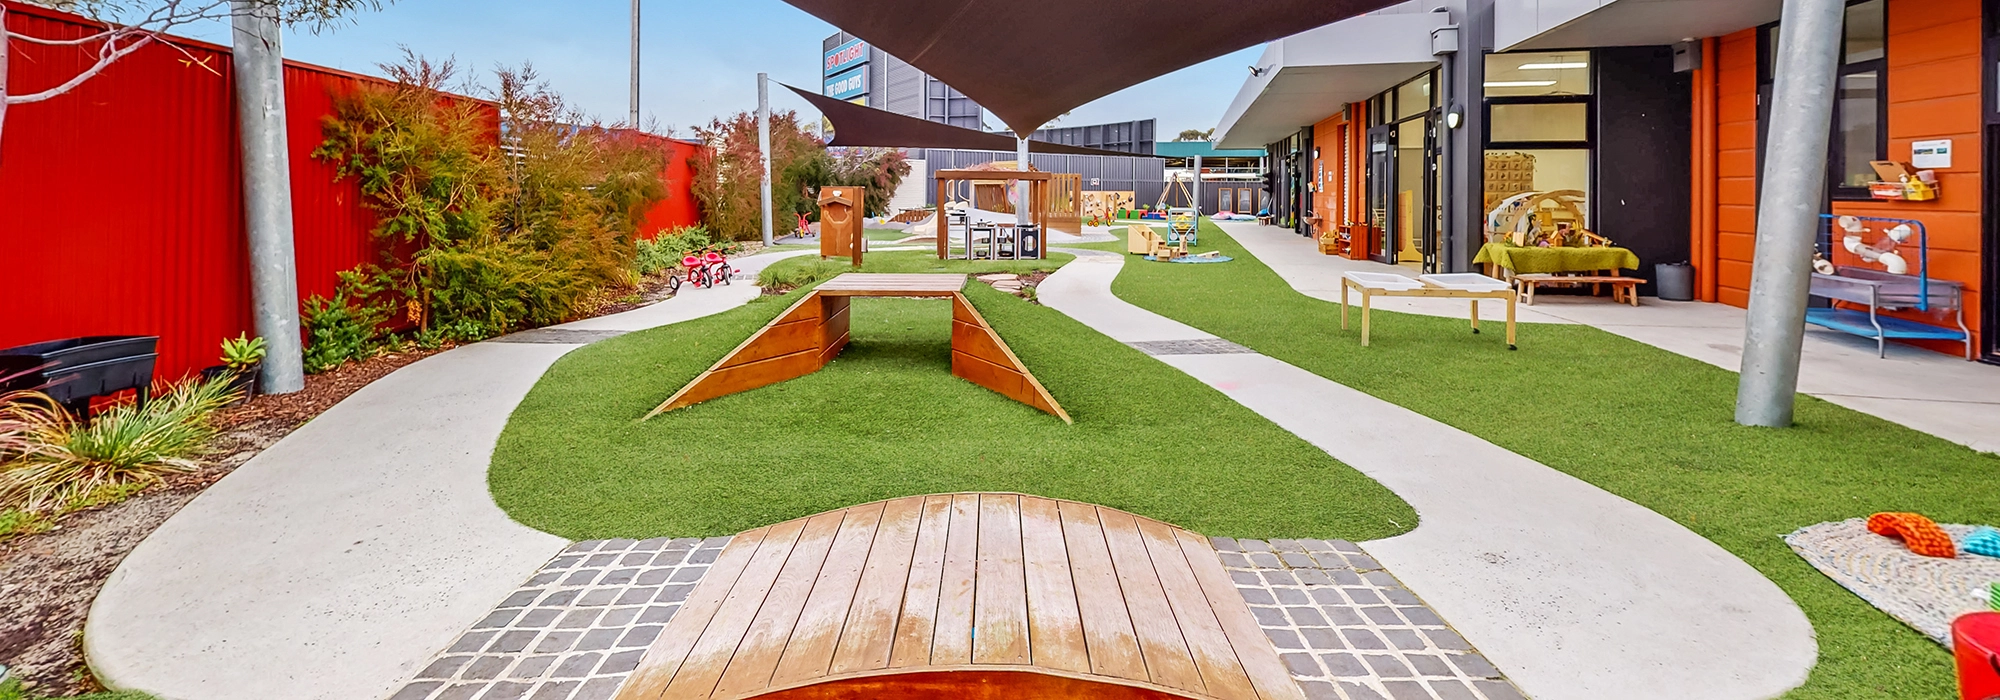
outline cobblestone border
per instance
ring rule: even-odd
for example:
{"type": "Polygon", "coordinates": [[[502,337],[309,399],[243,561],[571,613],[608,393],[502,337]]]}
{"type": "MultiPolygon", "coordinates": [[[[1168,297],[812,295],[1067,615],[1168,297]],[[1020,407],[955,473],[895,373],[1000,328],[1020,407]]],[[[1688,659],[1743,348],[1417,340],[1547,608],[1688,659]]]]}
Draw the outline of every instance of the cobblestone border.
{"type": "Polygon", "coordinates": [[[730,538],[585,541],[571,545],[446,649],[431,659],[391,700],[609,700],[708,569],[730,538]]]}
{"type": "Polygon", "coordinates": [[[1522,694],[1461,636],[1355,543],[1342,541],[1277,539],[1266,541],[1217,538],[1211,539],[1241,593],[1310,700],[1524,700],[1522,694]]]}
{"type": "MultiPolygon", "coordinates": [[[[721,538],[585,541],[568,547],[446,649],[434,657],[389,700],[610,700],[731,538],[721,538]]],[[[1523,700],[1522,695],[1477,651],[1357,545],[1345,541],[1211,539],[1243,597],[1310,700],[1523,700]]]]}

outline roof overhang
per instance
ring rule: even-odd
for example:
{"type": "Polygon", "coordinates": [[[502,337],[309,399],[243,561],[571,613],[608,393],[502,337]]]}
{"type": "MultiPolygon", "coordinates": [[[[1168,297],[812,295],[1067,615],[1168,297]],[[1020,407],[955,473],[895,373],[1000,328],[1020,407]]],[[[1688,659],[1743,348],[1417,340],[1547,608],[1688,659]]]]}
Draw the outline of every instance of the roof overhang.
{"type": "Polygon", "coordinates": [[[1260,148],[1341,111],[1347,104],[1362,101],[1430,69],[1439,63],[1432,50],[1431,32],[1449,23],[1446,12],[1399,12],[1391,10],[1352,18],[1269,43],[1257,64],[1262,73],[1248,78],[1217,128],[1216,146],[1220,148],[1260,148]]]}
{"type": "Polygon", "coordinates": [[[1783,0],[1497,0],[1494,19],[1496,50],[1569,49],[1605,46],[1641,46],[1670,44],[1689,39],[1721,36],[1779,20],[1783,0]]]}

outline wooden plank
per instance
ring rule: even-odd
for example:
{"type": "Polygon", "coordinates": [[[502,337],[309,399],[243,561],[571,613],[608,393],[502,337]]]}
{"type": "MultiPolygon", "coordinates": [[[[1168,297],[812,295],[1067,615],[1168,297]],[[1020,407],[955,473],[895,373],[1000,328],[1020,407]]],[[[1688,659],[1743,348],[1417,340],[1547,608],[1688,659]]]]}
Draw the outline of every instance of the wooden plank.
{"type": "Polygon", "coordinates": [[[898,294],[911,293],[941,295],[954,293],[962,289],[966,281],[966,276],[962,274],[903,274],[845,273],[823,283],[816,288],[818,292],[845,295],[865,295],[871,293],[887,293],[898,294]]]}
{"type": "Polygon", "coordinates": [[[773,326],[803,321],[820,319],[822,315],[822,307],[817,294],[809,294],[797,302],[769,324],[773,326]]]}
{"type": "Polygon", "coordinates": [[[615,700],[655,700],[661,696],[718,610],[765,537],[767,529],[759,528],[738,535],[731,540],[666,628],[642,657],[641,663],[630,676],[617,695],[615,700]]]}
{"type": "Polygon", "coordinates": [[[1087,674],[1091,668],[1057,502],[1051,499],[1023,496],[1021,500],[1021,531],[1030,635],[1030,652],[1033,665],[1087,674]]]}
{"type": "Polygon", "coordinates": [[[815,348],[805,351],[745,365],[709,372],[698,378],[656,410],[655,414],[696,404],[737,393],[748,391],[810,374],[824,367],[815,348]]]}
{"type": "Polygon", "coordinates": [[[782,656],[773,677],[774,685],[822,677],[826,674],[885,505],[876,503],[849,508],[819,578],[807,600],[789,643],[782,656]]]}
{"type": "Polygon", "coordinates": [[[1147,682],[1150,678],[1105,540],[1097,508],[1075,502],[1059,502],[1058,508],[1062,523],[1091,669],[1094,674],[1147,682]]]}
{"type": "Polygon", "coordinates": [[[1193,692],[1203,692],[1205,687],[1193,660],[1138,529],[1135,517],[1119,511],[1098,508],[1105,539],[1152,681],[1160,685],[1193,692]]]}
{"type": "Polygon", "coordinates": [[[950,528],[952,500],[950,496],[928,496],[925,500],[895,640],[889,666],[899,668],[927,665],[930,661],[933,636],[944,569],[946,537],[950,528]]]}
{"type": "Polygon", "coordinates": [[[881,669],[888,666],[909,574],[924,505],[922,496],[894,500],[887,503],[834,655],[830,672],[838,674],[881,669]]]}
{"type": "MultiPolygon", "coordinates": [[[[1001,365],[1012,370],[1020,375],[1025,386],[1015,394],[1002,393],[1060,418],[1068,424],[1075,423],[1067,413],[1011,350],[1002,338],[962,294],[953,294],[955,318],[962,313],[970,317],[972,325],[982,328],[989,334],[989,338],[1010,362],[1001,365]]],[[[968,368],[967,371],[978,372],[978,368],[968,368]]],[[[956,353],[954,367],[957,375],[956,353]]]]}
{"type": "Polygon", "coordinates": [[[1154,520],[1138,518],[1139,530],[1163,589],[1209,695],[1222,700],[1258,700],[1258,696],[1238,658],[1231,641],[1222,629],[1207,597],[1196,579],[1176,537],[1176,528],[1154,520]]]}
{"type": "Polygon", "coordinates": [[[953,497],[951,517],[935,624],[930,665],[970,664],[972,660],[973,638],[974,587],[976,572],[980,509],[977,494],[961,494],[953,497]]]}
{"type": "Polygon", "coordinates": [[[810,350],[818,350],[821,346],[821,322],[815,318],[801,321],[772,326],[761,331],[754,342],[724,360],[715,370],[722,370],[810,350]]]}
{"type": "Polygon", "coordinates": [[[975,630],[972,661],[977,664],[1027,664],[1030,660],[1030,639],[1020,524],[1019,497],[1014,495],[989,494],[980,496],[979,545],[975,600],[975,630]]]}
{"type": "Polygon", "coordinates": [[[1193,532],[1178,529],[1175,534],[1186,561],[1224,632],[1228,637],[1240,663],[1262,700],[1304,700],[1304,695],[1250,611],[1208,541],[1193,532]]]}
{"type": "Polygon", "coordinates": [[[808,519],[798,541],[771,589],[764,606],[743,637],[742,644],[717,686],[716,695],[747,694],[767,687],[810,593],[817,579],[845,515],[844,510],[814,515],[808,519]]]}
{"type": "Polygon", "coordinates": [[[951,347],[954,351],[968,354],[993,364],[1012,369],[1018,372],[1021,368],[1015,366],[1017,360],[1010,353],[1003,349],[1001,342],[991,330],[969,323],[954,320],[951,325],[951,347]]]}
{"type": "Polygon", "coordinates": [[[1034,406],[1033,399],[1038,398],[1029,393],[1026,383],[1017,371],[990,363],[965,353],[952,352],[953,375],[1017,401],[1034,406]]]}
{"type": "Polygon", "coordinates": [[[807,522],[802,519],[771,526],[748,564],[689,653],[686,660],[667,688],[665,697],[703,697],[711,695],[764,604],[771,589],[807,522]]]}

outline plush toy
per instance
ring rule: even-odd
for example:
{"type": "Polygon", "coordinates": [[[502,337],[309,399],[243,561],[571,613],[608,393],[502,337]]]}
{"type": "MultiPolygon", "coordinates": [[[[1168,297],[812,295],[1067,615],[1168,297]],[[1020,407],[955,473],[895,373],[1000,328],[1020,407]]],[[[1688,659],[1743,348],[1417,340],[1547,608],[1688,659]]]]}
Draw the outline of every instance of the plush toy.
{"type": "Polygon", "coordinates": [[[1950,536],[1928,518],[1917,513],[1876,513],[1867,520],[1867,527],[1871,533],[1901,539],[1912,552],[1918,555],[1939,558],[1956,558],[1956,546],[1950,536]]]}

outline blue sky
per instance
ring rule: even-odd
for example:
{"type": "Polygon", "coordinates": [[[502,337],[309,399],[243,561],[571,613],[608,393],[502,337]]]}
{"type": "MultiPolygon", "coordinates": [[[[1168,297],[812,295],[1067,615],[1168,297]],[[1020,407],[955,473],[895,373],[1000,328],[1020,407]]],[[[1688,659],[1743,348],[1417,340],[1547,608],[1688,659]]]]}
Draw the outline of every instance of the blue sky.
{"type": "MultiPolygon", "coordinates": [[[[379,74],[377,63],[397,60],[402,45],[430,58],[454,57],[461,66],[487,77],[495,65],[531,62],[573,104],[605,120],[623,120],[627,110],[629,0],[401,0],[383,11],[358,15],[351,24],[323,34],[297,33],[286,39],[289,58],[362,73],[379,74]]],[[[778,0],[645,0],[642,105],[646,121],[687,134],[689,126],[755,106],[755,73],[769,72],[774,80],[808,88],[819,85],[820,41],[835,30],[825,23],[778,0]]],[[[1183,129],[1215,127],[1261,49],[1253,47],[1131,88],[1078,109],[1058,125],[1079,125],[1157,117],[1163,141],[1183,129]]],[[[774,88],[774,108],[810,111],[803,100],[774,88]]],[[[227,33],[218,25],[190,33],[200,38],[227,44],[227,33]]]]}

